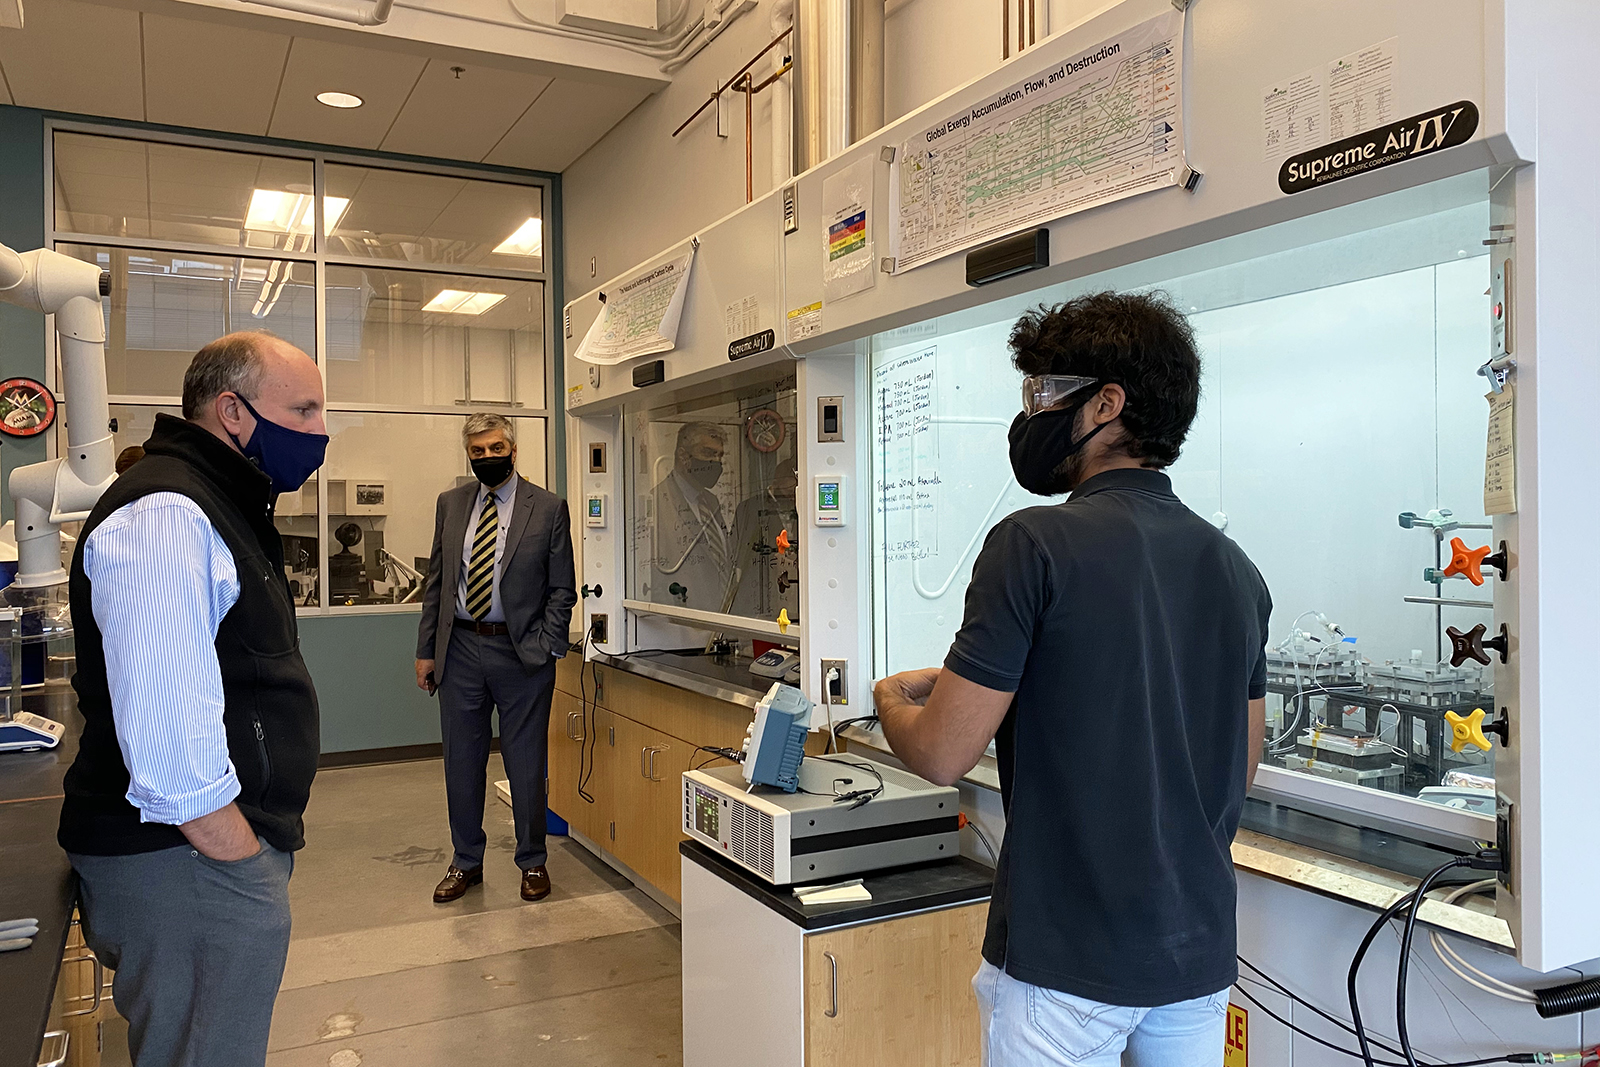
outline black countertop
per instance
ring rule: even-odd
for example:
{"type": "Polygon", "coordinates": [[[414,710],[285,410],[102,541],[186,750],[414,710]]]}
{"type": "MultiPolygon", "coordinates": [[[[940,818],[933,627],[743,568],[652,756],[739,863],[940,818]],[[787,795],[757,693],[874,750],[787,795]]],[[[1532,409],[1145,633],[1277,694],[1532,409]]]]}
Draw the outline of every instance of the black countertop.
{"type": "Polygon", "coordinates": [[[679,844],[680,854],[774,911],[805,931],[814,931],[933,909],[985,901],[990,897],[994,870],[964,857],[882,871],[862,876],[873,900],[806,907],[793,895],[791,886],[775,887],[695,841],[685,840],[679,844]]]}
{"type": "Polygon", "coordinates": [[[28,949],[0,954],[0,1005],[4,1005],[4,1023],[0,1027],[0,1067],[35,1067],[52,1003],[77,889],[76,878],[56,839],[62,795],[61,781],[76,752],[82,724],[71,689],[59,687],[24,696],[22,709],[60,721],[69,727],[56,749],[39,752],[0,752],[0,920],[35,916],[41,929],[28,949]]]}

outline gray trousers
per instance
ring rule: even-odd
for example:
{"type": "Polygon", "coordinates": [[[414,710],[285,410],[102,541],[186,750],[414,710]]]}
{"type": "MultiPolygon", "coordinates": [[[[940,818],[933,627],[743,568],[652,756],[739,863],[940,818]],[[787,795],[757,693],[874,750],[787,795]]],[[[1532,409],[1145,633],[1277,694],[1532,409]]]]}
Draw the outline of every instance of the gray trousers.
{"type": "Polygon", "coordinates": [[[261,1067],[265,1062],[274,1004],[283,975],[290,936],[288,885],[294,857],[263,842],[257,855],[234,862],[215,861],[186,846],[127,856],[68,855],[79,876],[85,941],[106,966],[114,969],[113,999],[118,1011],[129,1021],[129,1051],[134,1067],[261,1067]]]}
{"type": "Polygon", "coordinates": [[[492,740],[491,713],[499,709],[501,756],[509,779],[516,843],[515,863],[523,871],[546,864],[546,785],[547,731],[555,677],[554,660],[530,672],[522,666],[509,636],[482,636],[459,627],[452,631],[439,691],[447,803],[455,866],[467,871],[482,864],[487,840],[483,825],[486,794],[486,769],[492,740]]]}

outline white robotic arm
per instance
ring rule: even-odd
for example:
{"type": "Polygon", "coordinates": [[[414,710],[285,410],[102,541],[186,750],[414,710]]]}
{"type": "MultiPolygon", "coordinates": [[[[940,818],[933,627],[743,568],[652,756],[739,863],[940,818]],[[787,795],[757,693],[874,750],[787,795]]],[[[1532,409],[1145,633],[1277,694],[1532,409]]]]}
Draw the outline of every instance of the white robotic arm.
{"type": "Polygon", "coordinates": [[[0,300],[53,316],[60,339],[65,395],[66,448],[63,457],[18,468],[11,473],[9,487],[15,506],[19,569],[16,586],[31,590],[65,582],[68,577],[61,563],[60,523],[84,519],[114,477],[114,442],[111,434],[104,354],[105,328],[100,298],[109,291],[109,275],[96,266],[53,251],[41,249],[20,254],[0,244],[0,300]]]}

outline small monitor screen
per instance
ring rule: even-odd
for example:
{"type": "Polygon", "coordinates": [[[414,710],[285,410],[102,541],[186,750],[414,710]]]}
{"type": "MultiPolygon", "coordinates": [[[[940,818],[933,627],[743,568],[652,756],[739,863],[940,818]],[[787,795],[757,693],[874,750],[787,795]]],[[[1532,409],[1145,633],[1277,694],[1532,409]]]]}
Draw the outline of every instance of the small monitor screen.
{"type": "Polygon", "coordinates": [[[588,499],[588,513],[590,517],[600,518],[602,514],[602,500],[596,496],[588,499]]]}
{"type": "Polygon", "coordinates": [[[819,484],[818,491],[818,508],[826,510],[837,510],[839,506],[839,484],[835,482],[824,482],[819,484]]]}
{"type": "Polygon", "coordinates": [[[719,839],[719,814],[718,797],[697,787],[695,793],[694,825],[696,830],[714,840],[719,839]]]}

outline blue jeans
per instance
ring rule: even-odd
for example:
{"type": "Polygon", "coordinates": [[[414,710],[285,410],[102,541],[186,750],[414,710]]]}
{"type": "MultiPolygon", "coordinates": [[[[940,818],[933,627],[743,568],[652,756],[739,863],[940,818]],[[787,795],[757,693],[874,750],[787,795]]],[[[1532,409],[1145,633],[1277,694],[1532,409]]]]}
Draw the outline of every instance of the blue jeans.
{"type": "Polygon", "coordinates": [[[1021,982],[985,961],[973,981],[979,1005],[984,1067],[1116,1067],[1124,1062],[1133,1067],[1215,1067],[1223,1062],[1228,990],[1204,997],[1153,1008],[1109,1005],[1021,982]]]}

